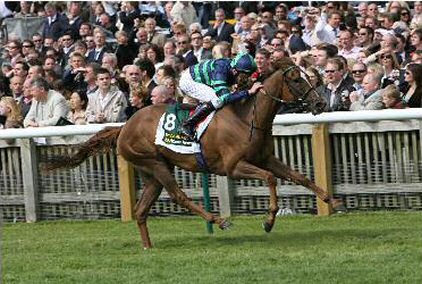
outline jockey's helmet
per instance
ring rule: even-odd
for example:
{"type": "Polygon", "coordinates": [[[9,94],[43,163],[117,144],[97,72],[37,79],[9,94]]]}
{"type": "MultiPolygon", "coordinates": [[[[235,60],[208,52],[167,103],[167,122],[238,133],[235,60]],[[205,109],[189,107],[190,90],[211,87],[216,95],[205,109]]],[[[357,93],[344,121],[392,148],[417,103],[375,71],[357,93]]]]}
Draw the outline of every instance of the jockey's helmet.
{"type": "Polygon", "coordinates": [[[244,72],[250,74],[256,71],[257,67],[253,57],[250,54],[246,53],[239,53],[231,62],[231,67],[241,72],[244,72]]]}

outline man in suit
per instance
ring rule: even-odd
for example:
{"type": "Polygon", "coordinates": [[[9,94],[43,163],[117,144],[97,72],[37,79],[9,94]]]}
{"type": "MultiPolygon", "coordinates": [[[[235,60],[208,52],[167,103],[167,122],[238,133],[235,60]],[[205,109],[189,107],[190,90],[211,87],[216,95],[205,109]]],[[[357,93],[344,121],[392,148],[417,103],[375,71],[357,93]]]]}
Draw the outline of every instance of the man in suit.
{"type": "Polygon", "coordinates": [[[54,40],[58,40],[64,33],[66,31],[69,29],[69,25],[68,18],[65,16],[58,13],[54,4],[54,3],[50,2],[45,5],[45,12],[47,17],[46,18],[44,22],[43,34],[43,38],[50,37],[54,39],[54,40]]]}
{"type": "Polygon", "coordinates": [[[200,62],[209,59],[213,59],[211,50],[205,49],[203,47],[203,38],[201,33],[199,32],[193,32],[190,36],[192,48],[192,50],[198,62],[200,62]]]}
{"type": "Polygon", "coordinates": [[[153,78],[155,74],[155,67],[153,63],[149,60],[148,59],[144,59],[137,62],[135,66],[138,66],[140,70],[140,76],[143,87],[144,86],[148,89],[147,96],[144,101],[144,106],[147,106],[152,104],[151,97],[152,90],[158,85],[154,82],[153,78]]]}
{"type": "Polygon", "coordinates": [[[235,33],[234,28],[234,26],[230,24],[225,21],[225,14],[224,10],[220,8],[215,11],[215,22],[212,28],[207,32],[206,36],[210,36],[216,40],[217,42],[224,41],[232,43],[232,39],[231,34],[235,33]]]}
{"type": "Polygon", "coordinates": [[[198,59],[195,56],[193,50],[192,52],[189,36],[186,34],[181,34],[177,39],[177,51],[176,53],[182,56],[185,60],[186,66],[190,66],[194,65],[198,63],[198,59]]]}
{"type": "Polygon", "coordinates": [[[327,83],[317,88],[317,92],[321,94],[325,99],[327,103],[327,107],[324,111],[334,111],[349,110],[350,103],[349,96],[354,90],[353,86],[349,84],[342,84],[345,71],[345,66],[340,58],[330,58],[327,62],[324,72],[325,80],[327,83]]]}
{"type": "Polygon", "coordinates": [[[102,64],[102,59],[105,53],[109,51],[107,47],[106,46],[106,41],[105,34],[101,32],[96,32],[94,36],[95,48],[88,53],[88,62],[96,62],[94,63],[102,64]]]}
{"type": "Polygon", "coordinates": [[[163,34],[157,33],[156,30],[156,21],[152,18],[147,18],[145,21],[145,28],[147,32],[147,41],[150,43],[158,45],[160,47],[162,47],[164,44],[166,40],[166,36],[163,34]]]}

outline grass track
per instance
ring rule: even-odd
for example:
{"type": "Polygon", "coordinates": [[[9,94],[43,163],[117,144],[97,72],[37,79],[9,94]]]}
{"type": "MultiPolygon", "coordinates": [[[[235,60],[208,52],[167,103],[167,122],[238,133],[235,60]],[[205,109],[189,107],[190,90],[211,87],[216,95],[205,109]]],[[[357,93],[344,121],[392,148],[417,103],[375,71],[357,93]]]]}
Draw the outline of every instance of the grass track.
{"type": "Polygon", "coordinates": [[[139,234],[135,223],[122,223],[116,220],[87,222],[79,221],[42,222],[34,224],[9,224],[3,227],[3,283],[212,283],[385,283],[422,283],[422,212],[378,212],[339,215],[326,218],[307,215],[278,218],[273,233],[265,234],[261,227],[262,216],[240,216],[233,218],[234,226],[229,232],[217,231],[211,236],[206,233],[205,224],[200,218],[192,217],[149,218],[150,236],[156,248],[148,251],[141,250],[139,234]]]}

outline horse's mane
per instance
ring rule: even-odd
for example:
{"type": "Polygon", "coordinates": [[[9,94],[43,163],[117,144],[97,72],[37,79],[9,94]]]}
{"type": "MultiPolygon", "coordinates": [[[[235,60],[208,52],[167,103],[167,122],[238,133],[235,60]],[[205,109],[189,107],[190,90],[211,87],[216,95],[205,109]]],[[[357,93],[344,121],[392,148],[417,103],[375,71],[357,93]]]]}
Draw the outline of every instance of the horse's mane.
{"type": "MultiPolygon", "coordinates": [[[[293,61],[288,57],[284,57],[272,63],[272,68],[269,69],[267,73],[263,74],[262,78],[264,83],[267,79],[270,79],[274,73],[275,73],[279,70],[285,70],[289,67],[295,65],[293,61]]],[[[236,114],[241,118],[244,119],[247,115],[254,101],[254,98],[248,98],[250,99],[246,99],[239,103],[232,105],[231,106],[236,114]]],[[[249,84],[249,87],[253,85],[249,84]]]]}

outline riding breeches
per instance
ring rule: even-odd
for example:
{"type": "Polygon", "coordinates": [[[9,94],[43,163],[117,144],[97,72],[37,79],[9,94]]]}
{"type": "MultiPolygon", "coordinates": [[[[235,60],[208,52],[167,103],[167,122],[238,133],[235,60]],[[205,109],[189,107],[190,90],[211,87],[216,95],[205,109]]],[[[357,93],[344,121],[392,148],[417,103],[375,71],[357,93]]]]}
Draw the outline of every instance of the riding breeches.
{"type": "Polygon", "coordinates": [[[194,81],[189,71],[186,70],[182,72],[179,83],[179,86],[182,92],[183,92],[188,96],[196,99],[202,102],[211,102],[216,109],[220,108],[224,105],[223,101],[219,99],[214,90],[210,87],[204,84],[194,81]]]}

